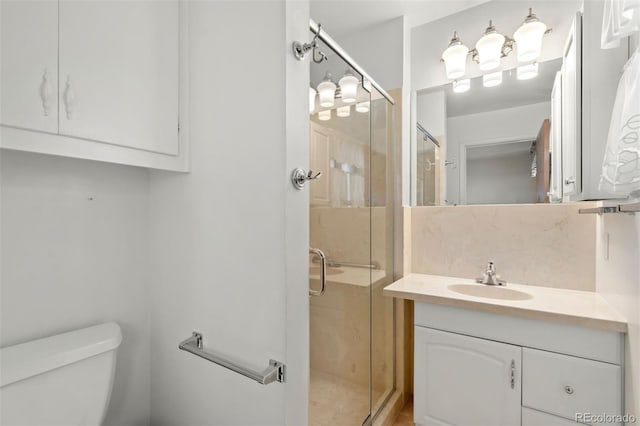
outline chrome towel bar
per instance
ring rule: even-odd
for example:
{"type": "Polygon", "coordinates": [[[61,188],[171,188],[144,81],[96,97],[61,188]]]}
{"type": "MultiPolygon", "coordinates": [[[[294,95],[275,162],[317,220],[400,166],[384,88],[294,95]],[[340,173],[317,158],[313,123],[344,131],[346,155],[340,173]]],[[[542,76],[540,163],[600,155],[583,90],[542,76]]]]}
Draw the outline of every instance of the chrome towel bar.
{"type": "Polygon", "coordinates": [[[276,381],[281,383],[285,382],[285,365],[279,361],[269,360],[269,366],[261,372],[258,372],[242,366],[231,360],[226,359],[218,355],[206,352],[203,348],[203,337],[201,333],[193,332],[192,336],[179,344],[178,348],[191,353],[251,379],[261,384],[266,385],[276,381]]]}

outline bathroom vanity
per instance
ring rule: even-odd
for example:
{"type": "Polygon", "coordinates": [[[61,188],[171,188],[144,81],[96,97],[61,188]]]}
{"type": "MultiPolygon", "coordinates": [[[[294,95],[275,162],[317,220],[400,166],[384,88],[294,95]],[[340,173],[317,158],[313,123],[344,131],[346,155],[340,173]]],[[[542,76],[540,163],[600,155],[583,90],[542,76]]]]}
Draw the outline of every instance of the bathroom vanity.
{"type": "Polygon", "coordinates": [[[385,288],[384,295],[415,300],[414,328],[415,336],[414,359],[414,422],[419,425],[468,425],[473,424],[545,426],[580,424],[623,424],[623,391],[624,340],[627,327],[626,322],[597,293],[513,284],[503,287],[478,284],[468,279],[418,274],[411,274],[385,288]]]}

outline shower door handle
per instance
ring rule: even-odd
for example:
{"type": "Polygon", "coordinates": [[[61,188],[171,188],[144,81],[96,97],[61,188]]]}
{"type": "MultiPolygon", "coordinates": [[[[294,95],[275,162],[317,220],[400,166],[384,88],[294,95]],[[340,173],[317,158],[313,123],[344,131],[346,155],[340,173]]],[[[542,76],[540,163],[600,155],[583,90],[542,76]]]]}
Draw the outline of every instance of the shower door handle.
{"type": "Polygon", "coordinates": [[[320,281],[321,285],[320,290],[314,290],[310,288],[309,293],[310,296],[319,296],[325,293],[326,285],[326,257],[323,251],[319,249],[313,248],[309,248],[309,253],[318,256],[320,259],[320,281]]]}

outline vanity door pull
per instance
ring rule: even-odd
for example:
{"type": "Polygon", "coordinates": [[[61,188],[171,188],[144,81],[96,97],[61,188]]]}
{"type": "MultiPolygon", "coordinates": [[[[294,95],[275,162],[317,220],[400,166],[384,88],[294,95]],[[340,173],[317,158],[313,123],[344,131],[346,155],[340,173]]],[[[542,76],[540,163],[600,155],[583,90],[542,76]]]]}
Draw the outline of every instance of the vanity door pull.
{"type": "Polygon", "coordinates": [[[566,393],[570,395],[574,393],[574,388],[571,386],[568,385],[564,387],[565,394],[566,393]]]}
{"type": "Polygon", "coordinates": [[[510,383],[511,389],[515,389],[516,373],[516,369],[515,360],[512,359],[510,367],[510,383]]]}
{"type": "Polygon", "coordinates": [[[44,116],[49,116],[52,106],[52,100],[53,88],[51,83],[49,73],[45,67],[40,88],[40,95],[42,103],[43,113],[44,116]]]}

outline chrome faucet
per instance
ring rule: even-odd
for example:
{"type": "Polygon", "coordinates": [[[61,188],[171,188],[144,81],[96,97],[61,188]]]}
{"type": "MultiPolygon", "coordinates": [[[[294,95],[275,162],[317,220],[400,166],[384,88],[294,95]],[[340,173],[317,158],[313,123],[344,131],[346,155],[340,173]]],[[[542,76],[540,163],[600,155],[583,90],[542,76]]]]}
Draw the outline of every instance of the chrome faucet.
{"type": "Polygon", "coordinates": [[[506,281],[500,279],[496,272],[495,266],[493,262],[489,261],[487,265],[486,271],[484,272],[482,277],[476,279],[476,282],[488,285],[497,285],[501,286],[506,285],[506,281]]]}

